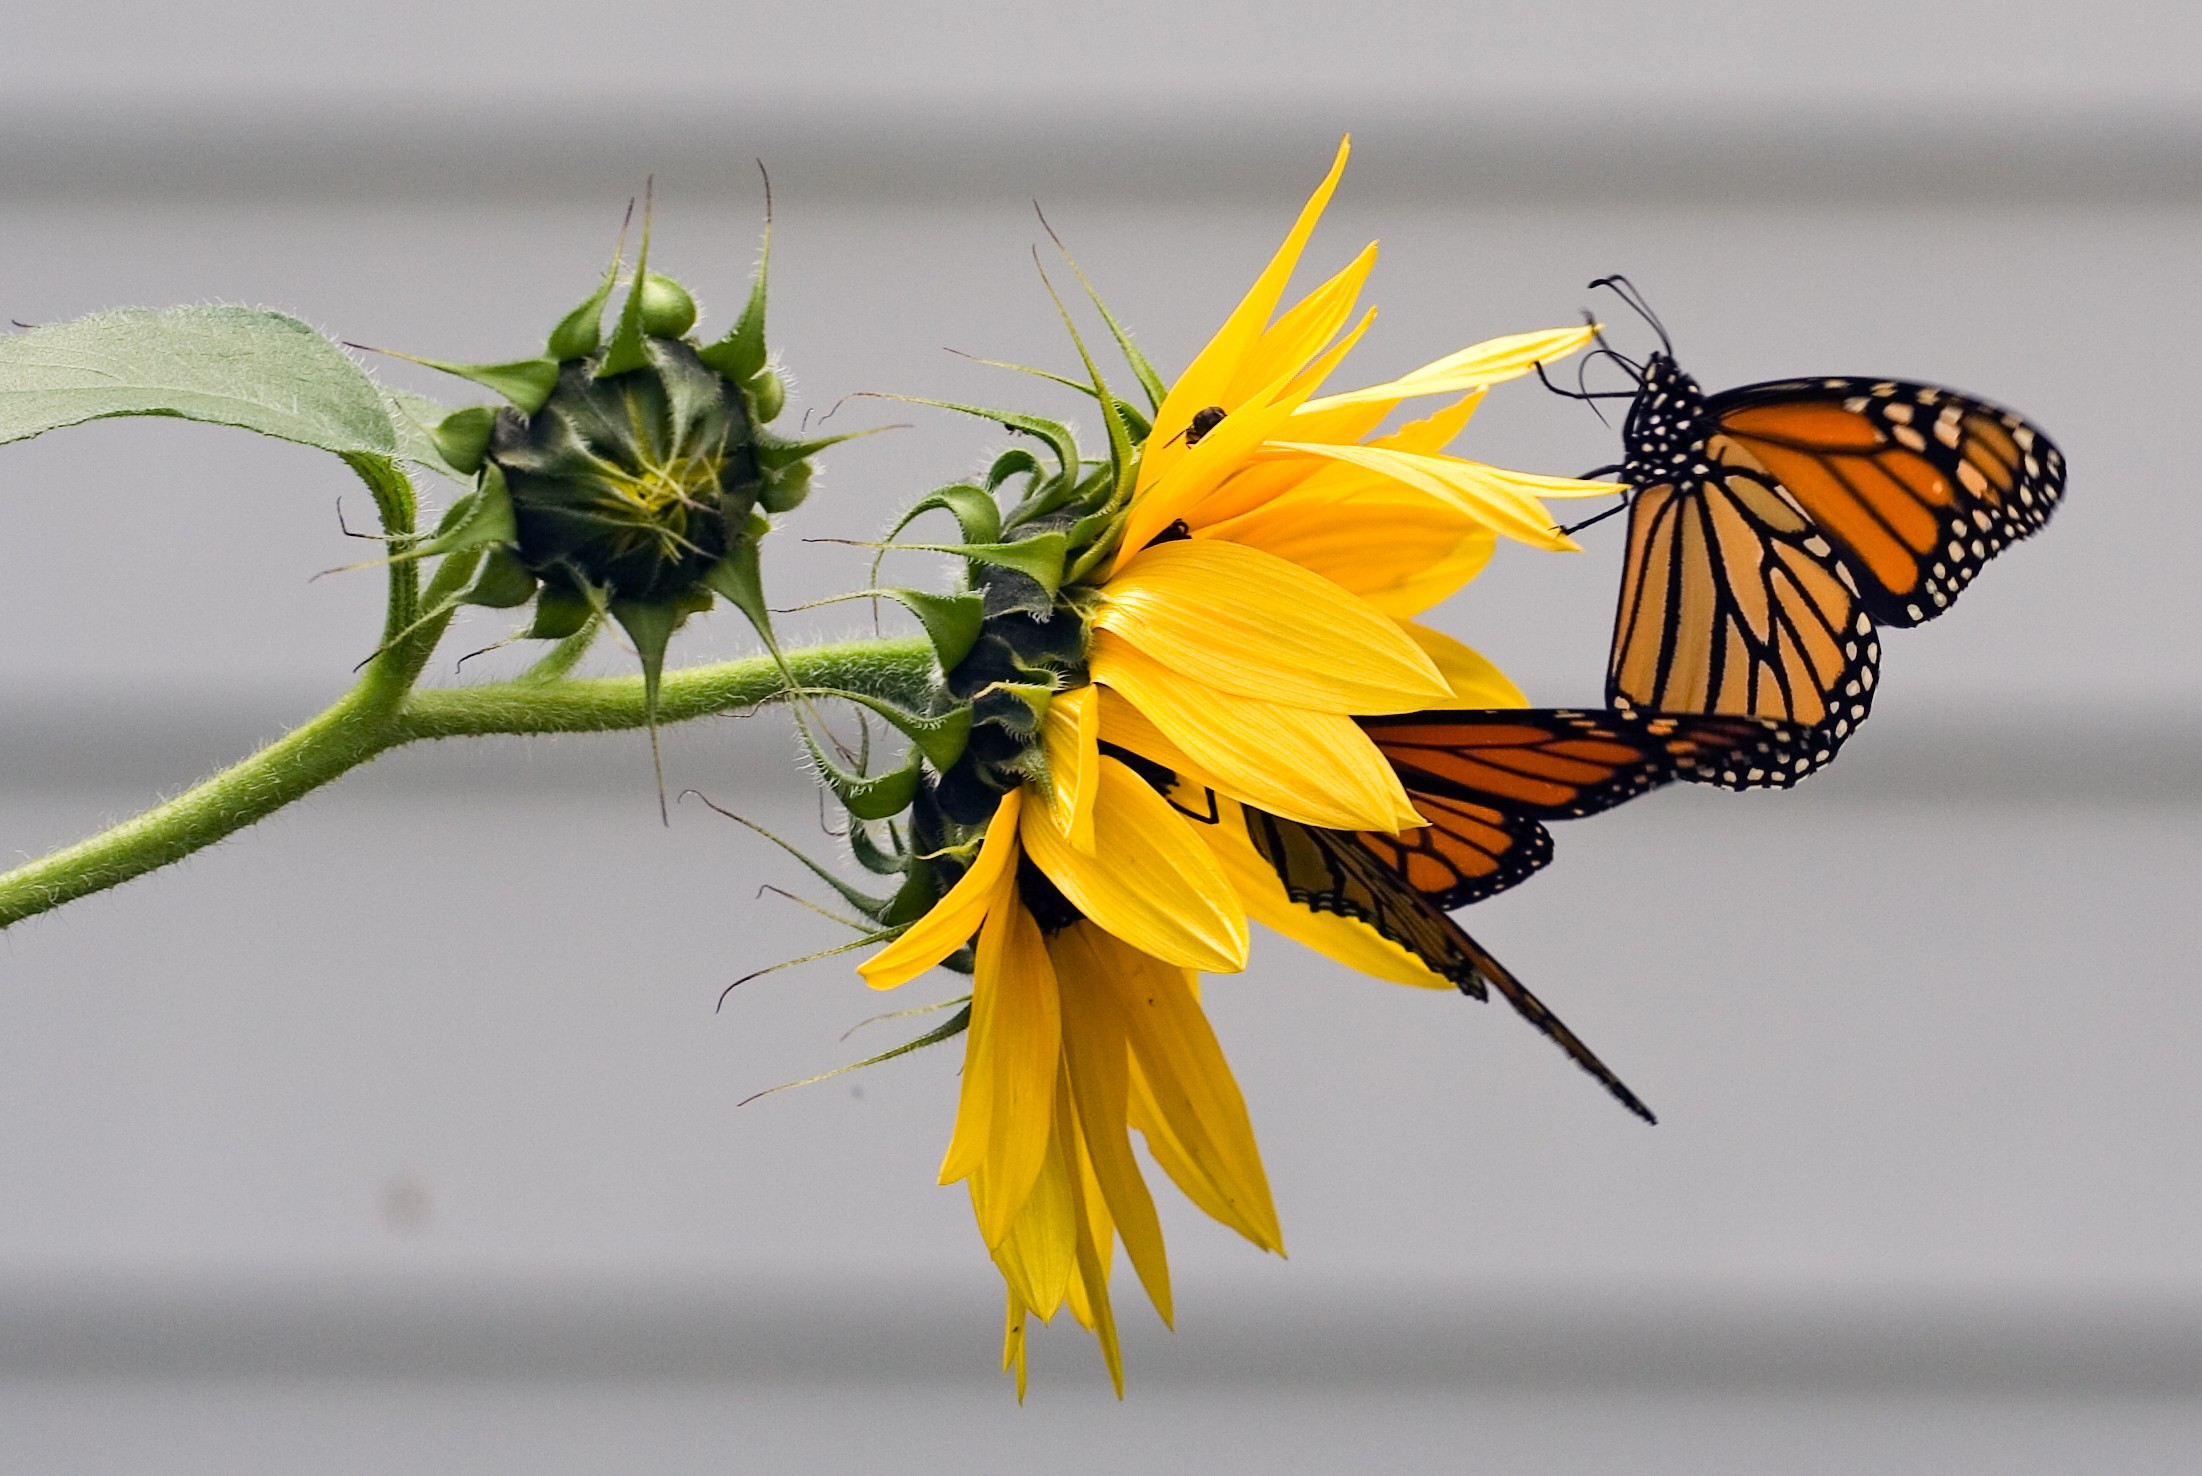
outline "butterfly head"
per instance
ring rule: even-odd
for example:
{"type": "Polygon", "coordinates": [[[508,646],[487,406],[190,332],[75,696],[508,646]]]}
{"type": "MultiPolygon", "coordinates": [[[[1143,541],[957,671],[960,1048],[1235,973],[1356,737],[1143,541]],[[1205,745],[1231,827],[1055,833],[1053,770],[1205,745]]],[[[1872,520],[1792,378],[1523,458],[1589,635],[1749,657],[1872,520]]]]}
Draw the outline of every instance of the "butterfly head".
{"type": "Polygon", "coordinates": [[[1701,456],[1712,429],[1703,391],[1693,377],[1681,370],[1671,355],[1663,351],[1649,355],[1642,368],[1636,393],[1623,428],[1625,452],[1624,476],[1632,485],[1642,486],[1672,479],[1701,456]]]}

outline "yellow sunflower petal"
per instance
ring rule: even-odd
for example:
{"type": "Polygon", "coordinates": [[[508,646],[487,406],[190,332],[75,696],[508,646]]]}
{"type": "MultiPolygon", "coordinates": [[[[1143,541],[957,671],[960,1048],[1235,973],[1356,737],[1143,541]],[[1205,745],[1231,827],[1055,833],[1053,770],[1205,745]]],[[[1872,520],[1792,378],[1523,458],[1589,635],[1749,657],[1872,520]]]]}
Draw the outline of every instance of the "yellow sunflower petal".
{"type": "Polygon", "coordinates": [[[1298,374],[1332,341],[1348,319],[1377,257],[1377,245],[1372,242],[1346,267],[1281,316],[1265,332],[1216,403],[1230,411],[1276,382],[1298,374]]]}
{"type": "Polygon", "coordinates": [[[1173,1304],[1162,1232],[1151,1196],[1131,1150],[1127,1118],[1129,1050],[1122,1008],[1105,970],[1109,963],[1071,935],[1099,931],[1090,924],[1076,924],[1052,941],[1055,954],[1066,973],[1063,1022],[1065,1062],[1086,1153],[1129,1259],[1165,1325],[1173,1320],[1173,1304]]]}
{"type": "Polygon", "coordinates": [[[1185,454],[1184,433],[1198,411],[1220,402],[1225,387],[1236,377],[1240,365],[1259,340],[1344,169],[1350,150],[1350,136],[1342,140],[1328,174],[1310,197],[1282,245],[1219,330],[1181,374],[1158,409],[1141,478],[1143,486],[1161,475],[1173,460],[1185,454]]]}
{"type": "Polygon", "coordinates": [[[1558,551],[1575,551],[1579,547],[1557,529],[1554,519],[1538,500],[1542,496],[1613,495],[1615,484],[1530,476],[1456,458],[1408,453],[1375,446],[1344,446],[1297,442],[1272,442],[1278,451],[1330,458],[1377,471],[1443,499],[1482,519],[1495,531],[1533,546],[1558,551]]]}
{"type": "Polygon", "coordinates": [[[1097,690],[1090,685],[1052,697],[1040,732],[1049,769],[1049,783],[1041,791],[1049,819],[1074,848],[1090,856],[1094,851],[1094,802],[1098,787],[1100,705],[1097,690]]]}
{"type": "Polygon", "coordinates": [[[1013,878],[1021,790],[1012,790],[1003,797],[973,864],[943,898],[906,932],[857,967],[860,974],[875,990],[896,987],[931,968],[969,941],[1006,881],[1013,878]]]}
{"type": "Polygon", "coordinates": [[[1402,629],[1429,655],[1451,687],[1451,704],[1468,709],[1519,708],[1529,706],[1526,696],[1495,664],[1463,643],[1445,633],[1403,620],[1402,629]]]}
{"type": "MultiPolygon", "coordinates": [[[[1437,454],[1458,437],[1480,405],[1486,392],[1479,389],[1425,418],[1405,423],[1392,433],[1368,443],[1381,447],[1414,453],[1437,454]]],[[[1295,421],[1295,440],[1339,440],[1333,435],[1297,435],[1300,418],[1305,417],[1307,408],[1303,405],[1295,421]]]]}
{"type": "Polygon", "coordinates": [[[1120,760],[1103,756],[1095,812],[1095,850],[1090,856],[1075,850],[1038,809],[1027,813],[1023,838],[1027,854],[1079,912],[1145,953],[1209,972],[1234,972],[1244,967],[1247,945],[1245,922],[1233,892],[1186,819],[1120,760]]]}
{"type": "Polygon", "coordinates": [[[1045,1159],[1051,1123],[1049,1103],[1061,1057],[1060,997],[1054,971],[1037,924],[1023,905],[1009,904],[993,909],[980,931],[966,1053],[957,1120],[939,1178],[948,1184],[984,1169],[972,1192],[983,1239],[991,1249],[1000,1244],[1028,1198],[1045,1159]]]}
{"type": "Polygon", "coordinates": [[[1213,539],[1180,539],[1141,550],[1106,584],[1093,622],[1184,675],[1227,693],[1338,713],[1380,713],[1421,708],[1444,694],[1444,685],[1427,659],[1385,616],[1324,577],[1260,549],[1213,539]]]}
{"type": "Polygon", "coordinates": [[[1014,1373],[1019,1403],[1023,1402],[1026,1393],[1027,1373],[1025,1334],[1026,1307],[1013,1286],[1006,1290],[1006,1309],[1002,1371],[1006,1374],[1014,1373]]]}
{"type": "Polygon", "coordinates": [[[1386,981],[1448,991],[1456,986],[1421,963],[1414,955],[1357,920],[1333,913],[1319,913],[1291,900],[1276,872],[1250,841],[1241,807],[1226,798],[1218,801],[1219,821],[1202,832],[1233,884],[1250,917],[1279,933],[1356,970],[1386,981]]]}
{"type": "MultiPolygon", "coordinates": [[[[1058,1121],[1051,1126],[1040,1172],[1008,1232],[992,1255],[1011,1291],[1013,1308],[1019,1312],[1028,1309],[1045,1321],[1060,1307],[1075,1271],[1076,1210],[1062,1137],[1069,1124],[1058,1121]]],[[[975,1213],[982,1200],[984,1167],[974,1171],[970,1181],[975,1213]]]]}
{"type": "Polygon", "coordinates": [[[1227,1206],[1229,1213],[1216,1216],[1268,1250],[1283,1250],[1274,1207],[1243,1098],[1185,971],[1144,956],[1095,930],[1072,928],[1055,940],[1059,965],[1066,979],[1076,976],[1086,990],[1106,990],[1114,996],[1147,1095],[1146,1102],[1194,1174],[1227,1206]]]}
{"type": "Polygon", "coordinates": [[[1285,375],[1216,426],[1198,444],[1151,478],[1144,452],[1138,485],[1112,572],[1247,464],[1247,459],[1287,425],[1295,409],[1365,333],[1374,316],[1373,310],[1303,372],[1285,375]]]}
{"type": "Polygon", "coordinates": [[[1311,408],[1320,410],[1371,400],[1392,400],[1478,389],[1529,373],[1539,364],[1568,356],[1590,342],[1598,330],[1594,324],[1497,337],[1464,349],[1416,369],[1390,382],[1311,401],[1311,408]]]}
{"type": "Polygon", "coordinates": [[[1332,496],[1316,480],[1243,515],[1203,528],[1193,540],[1215,539],[1258,549],[1329,580],[1394,620],[1417,614],[1450,596],[1486,565],[1496,544],[1494,534],[1479,520],[1427,494],[1332,463],[1362,479],[1358,488],[1332,496]]]}
{"type": "MultiPolygon", "coordinates": [[[[1077,1272],[1070,1285],[1068,1297],[1075,1318],[1096,1333],[1118,1399],[1123,1398],[1123,1372],[1120,1345],[1108,1289],[1110,1262],[1113,1257],[1113,1235],[1101,1193],[1080,1138],[1073,1134],[1070,1145],[1078,1164],[1070,1177],[1077,1203],[1075,1256],[1077,1272]]],[[[1069,1121],[1068,1082],[1059,1091],[1059,1112],[1069,1121]]]]}
{"type": "Polygon", "coordinates": [[[1327,828],[1399,831],[1426,823],[1413,809],[1393,769],[1351,718],[1221,693],[1187,680],[1110,633],[1097,632],[1088,653],[1093,680],[1120,693],[1219,790],[1287,818],[1327,828]]]}

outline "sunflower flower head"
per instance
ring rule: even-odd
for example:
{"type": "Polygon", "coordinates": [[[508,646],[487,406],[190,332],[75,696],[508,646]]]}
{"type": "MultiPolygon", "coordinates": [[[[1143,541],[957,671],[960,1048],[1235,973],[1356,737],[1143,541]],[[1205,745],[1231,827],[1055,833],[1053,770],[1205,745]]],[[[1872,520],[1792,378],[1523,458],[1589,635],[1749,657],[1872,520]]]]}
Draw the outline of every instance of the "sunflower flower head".
{"type": "MultiPolygon", "coordinates": [[[[1272,920],[1282,894],[1228,818],[1252,810],[1325,830],[1403,832],[1426,823],[1356,718],[1440,707],[1519,705],[1522,697],[1486,660],[1412,619],[1474,577],[1502,535],[1546,550],[1568,548],[1542,498],[1610,492],[1610,485],[1517,473],[1446,454],[1489,387],[1581,347],[1591,328],[1558,329],[1486,341],[1368,389],[1323,391],[1370,321],[1356,306],[1375,247],[1286,308],[1282,296],[1347,159],[1345,147],[1269,265],[1207,345],[1172,383],[1156,373],[1096,297],[1093,304],[1129,362],[1144,404],[1117,398],[1080,342],[1084,392],[1101,414],[1108,454],[1088,459],[1060,422],[955,404],[1024,435],[977,480],[936,491],[903,520],[942,510],[957,518],[961,542],[918,546],[960,555],[967,573],[952,620],[912,599],[941,652],[943,706],[968,715],[923,778],[892,856],[861,839],[868,865],[903,872],[902,890],[872,914],[892,940],[860,966],[871,986],[891,989],[942,963],[971,974],[961,1095],[941,1180],[967,1186],[981,1235],[1007,1286],[1005,1361],[1023,1391],[1026,1323],[1064,1308],[1096,1334],[1120,1393],[1122,1372],[1107,1285],[1116,1241],[1165,1322],[1173,1310],[1161,1233],[1130,1135],[1198,1207],[1266,1250],[1283,1244],[1244,1102],[1200,1004],[1197,976],[1245,967],[1249,914],[1272,920]],[[1401,404],[1436,398],[1435,413],[1378,433],[1401,404]]],[[[1383,976],[1429,983],[1380,947],[1312,928],[1294,934],[1383,976]]]]}

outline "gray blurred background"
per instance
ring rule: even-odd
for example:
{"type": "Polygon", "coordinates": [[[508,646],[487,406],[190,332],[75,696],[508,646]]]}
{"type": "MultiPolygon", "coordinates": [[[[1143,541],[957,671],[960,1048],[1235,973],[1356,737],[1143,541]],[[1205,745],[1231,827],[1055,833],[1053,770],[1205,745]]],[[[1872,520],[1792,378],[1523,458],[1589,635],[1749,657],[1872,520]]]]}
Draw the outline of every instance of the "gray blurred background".
{"type": "MultiPolygon", "coordinates": [[[[1555,871],[1465,918],[1662,1112],[1656,1130],[1630,1119],[1503,1009],[1363,981],[1273,939],[1206,996],[1255,1114],[1293,1257],[1280,1265],[1171,1205],[1181,1332],[1162,1334],[1125,1278],[1132,1399],[1116,1407],[1082,1332],[1040,1333],[1026,1409],[991,1374],[1000,1295],[960,1194],[931,1184],[953,1108],[953,1049],[740,1106],[741,1099],[898,1039],[841,959],[722,986],[841,935],[759,884],[797,885],[795,866],[691,801],[661,830],[639,736],[403,751],[208,854],[0,937],[0,1468],[97,1471],[783,1470],[2180,1471],[2202,1451],[2202,1007],[2194,996],[2202,822],[2193,369],[2202,314],[2202,27],[2185,5],[1216,5],[294,4],[18,6],[0,64],[0,317],[47,322],[110,306],[234,300],[282,307],[349,339],[464,360],[523,354],[601,269],[627,198],[656,173],[655,255],[724,321],[748,280],[770,164],[777,212],[772,334],[813,414],[862,389],[1076,409],[942,350],[1073,364],[1031,265],[1035,198],[1160,364],[1179,367],[1235,300],[1350,127],[1357,156],[1310,259],[1323,272],[1382,237],[1359,383],[1486,335],[1570,320],[1592,275],[1632,273],[1710,387],[1810,372],[1918,376],[1989,394],[2036,417],[2070,454],[2070,501],[2044,536],[2004,555],[1950,619],[1889,639],[1878,713],[1833,772],[1786,796],[1667,792],[1562,832],[1555,871]]],[[[367,503],[330,459],[199,425],[109,422],[0,450],[0,846],[28,856],[141,808],[321,707],[373,640],[379,580],[306,578],[356,555],[334,515],[367,503]]],[[[770,556],[787,604],[861,583],[859,539],[999,445],[985,425],[856,400],[833,423],[911,425],[843,449],[770,556]]],[[[1512,549],[1438,618],[1549,703],[1597,695],[1620,545],[1610,523],[1573,559],[1512,549]]],[[[777,718],[670,734],[670,775],[829,851],[777,718]]],[[[1467,452],[1551,472],[1609,461],[1616,439],[1582,408],[1518,385],[1491,398],[1467,452]]],[[[692,658],[747,648],[725,611],[681,637],[692,658]]],[[[790,616],[791,632],[853,633],[857,614],[790,616]]],[[[448,394],[431,376],[379,361],[386,382],[448,394]]]]}

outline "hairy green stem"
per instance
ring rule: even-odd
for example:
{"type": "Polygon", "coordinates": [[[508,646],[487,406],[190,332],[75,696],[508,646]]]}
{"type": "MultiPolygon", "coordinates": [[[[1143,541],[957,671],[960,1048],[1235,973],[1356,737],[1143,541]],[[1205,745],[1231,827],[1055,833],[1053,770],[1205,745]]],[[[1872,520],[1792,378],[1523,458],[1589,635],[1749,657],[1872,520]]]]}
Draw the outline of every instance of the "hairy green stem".
{"type": "MultiPolygon", "coordinates": [[[[0,929],[166,865],[237,832],[393,747],[424,739],[640,729],[648,723],[641,677],[502,682],[473,688],[403,690],[441,626],[409,638],[371,663],[359,684],[323,713],[250,757],[139,816],[0,875],[0,929]]],[[[788,651],[786,659],[799,684],[843,688],[917,708],[925,700],[934,672],[932,647],[922,636],[836,643],[788,651]]],[[[657,705],[660,725],[755,707],[784,695],[787,685],[772,658],[761,655],[665,673],[657,705]]],[[[438,597],[438,579],[427,594],[430,609],[438,597]]]]}

